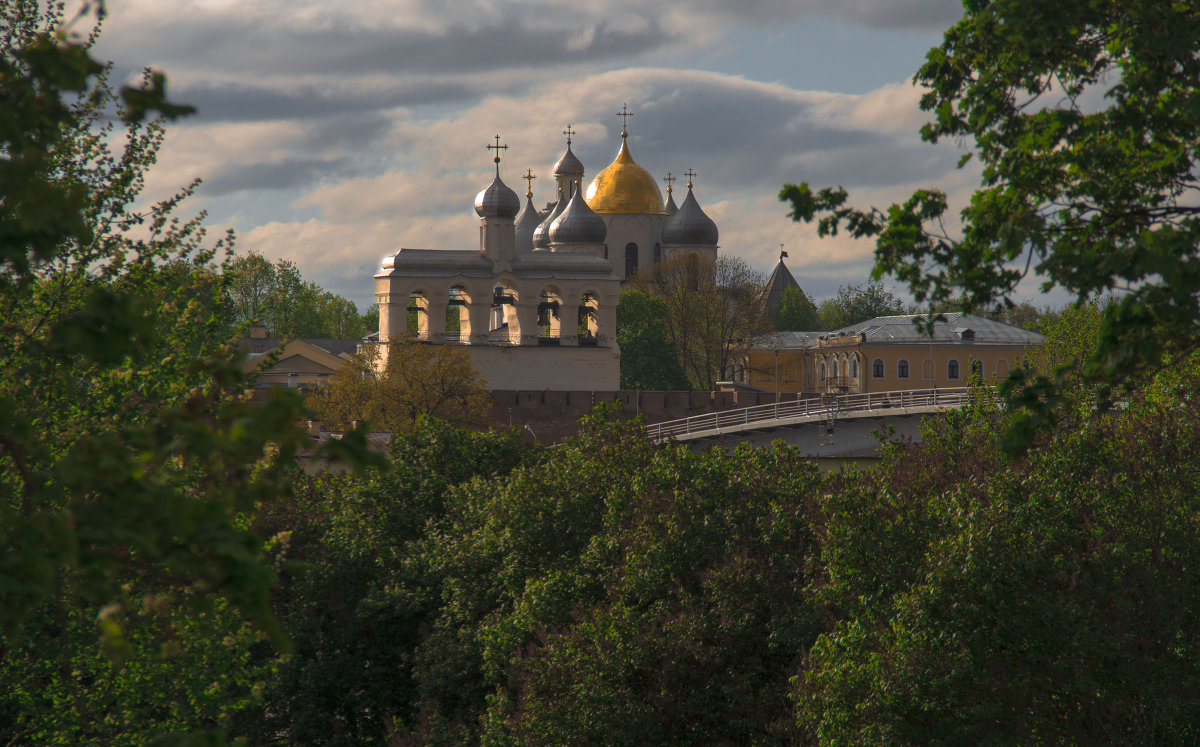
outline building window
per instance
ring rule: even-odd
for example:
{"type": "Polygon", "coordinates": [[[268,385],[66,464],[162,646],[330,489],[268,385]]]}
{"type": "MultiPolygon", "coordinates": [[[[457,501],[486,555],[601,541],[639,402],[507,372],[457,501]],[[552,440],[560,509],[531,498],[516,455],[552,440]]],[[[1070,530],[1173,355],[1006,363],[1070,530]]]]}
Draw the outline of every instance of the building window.
{"type": "Polygon", "coordinates": [[[625,276],[628,277],[634,273],[638,268],[638,248],[636,243],[627,243],[625,250],[625,276]]]}
{"type": "Polygon", "coordinates": [[[653,263],[657,265],[657,264],[661,262],[662,256],[661,244],[656,242],[653,248],[653,263]]]}
{"type": "Polygon", "coordinates": [[[876,379],[882,379],[885,375],[885,366],[883,360],[878,358],[873,360],[872,369],[872,377],[876,379]]]}
{"type": "Polygon", "coordinates": [[[902,359],[898,362],[897,369],[897,374],[898,378],[905,379],[909,378],[910,373],[909,370],[909,363],[906,359],[902,359]]]}
{"type": "Polygon", "coordinates": [[[856,379],[858,378],[858,367],[857,358],[852,358],[850,365],[850,374],[851,378],[856,379]]]}
{"type": "Polygon", "coordinates": [[[972,376],[977,376],[982,378],[984,373],[984,368],[982,360],[973,360],[970,364],[970,368],[972,376]]]}
{"type": "Polygon", "coordinates": [[[950,360],[947,365],[947,378],[951,380],[958,380],[960,377],[960,371],[959,362],[956,360],[950,360]]]}
{"type": "Polygon", "coordinates": [[[818,376],[819,380],[824,381],[826,378],[826,365],[823,359],[818,362],[818,376]]]}

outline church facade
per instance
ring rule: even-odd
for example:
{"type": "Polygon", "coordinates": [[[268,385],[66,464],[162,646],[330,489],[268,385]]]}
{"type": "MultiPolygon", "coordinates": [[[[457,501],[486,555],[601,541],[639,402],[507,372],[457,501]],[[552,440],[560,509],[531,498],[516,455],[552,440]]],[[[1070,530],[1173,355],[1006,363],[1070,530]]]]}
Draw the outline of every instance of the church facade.
{"type": "Polygon", "coordinates": [[[495,152],[496,175],[491,184],[476,195],[474,206],[480,220],[479,247],[471,250],[402,249],[384,259],[375,277],[375,296],[380,309],[380,365],[386,365],[390,343],[408,336],[425,344],[464,345],[488,389],[613,391],[619,388],[620,352],[616,339],[616,308],[623,281],[634,273],[685,251],[716,258],[718,229],[694,198],[691,180],[682,206],[675,206],[668,173],[668,196],[665,202],[654,178],[632,159],[624,126],[618,156],[584,189],[584,167],[571,149],[571,128],[567,126],[567,150],[553,168],[557,200],[540,211],[534,207],[531,187],[524,202],[500,179],[500,138],[487,147],[495,152]]]}

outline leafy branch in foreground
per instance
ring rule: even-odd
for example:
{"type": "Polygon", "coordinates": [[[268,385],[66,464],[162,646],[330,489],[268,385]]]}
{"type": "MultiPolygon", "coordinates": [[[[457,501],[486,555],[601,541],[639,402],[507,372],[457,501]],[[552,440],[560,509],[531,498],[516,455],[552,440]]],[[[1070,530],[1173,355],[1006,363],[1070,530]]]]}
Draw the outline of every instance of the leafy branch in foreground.
{"type": "MultiPolygon", "coordinates": [[[[965,309],[1011,308],[1018,283],[1035,274],[1045,290],[1064,288],[1082,302],[1112,293],[1097,346],[1089,352],[1084,371],[1105,402],[1113,389],[1159,366],[1164,356],[1196,349],[1200,319],[1200,205],[1196,205],[1200,132],[1200,12],[1193,3],[1067,1],[1045,6],[1033,14],[1024,0],[967,1],[963,18],[946,32],[942,45],[932,50],[913,80],[928,88],[920,105],[935,117],[920,132],[930,144],[947,139],[972,144],[959,167],[974,159],[981,165],[981,184],[960,214],[961,230],[948,231],[946,195],[925,189],[887,210],[850,208],[845,189],[787,185],[780,193],[796,221],[817,222],[821,237],[839,233],[876,240],[876,277],[891,273],[906,283],[917,301],[934,307],[956,300],[965,309]]],[[[1022,371],[1015,371],[1006,388],[1032,407],[1035,420],[1053,416],[1045,396],[1057,383],[1045,377],[1030,389],[1022,371]]]]}
{"type": "MultiPolygon", "coordinates": [[[[200,219],[180,220],[173,211],[189,189],[143,212],[135,208],[145,173],[153,165],[162,134],[160,121],[146,118],[153,109],[169,116],[184,109],[166,105],[164,84],[153,80],[136,106],[122,105],[88,46],[64,38],[60,5],[17,0],[0,9],[0,578],[0,730],[13,743],[145,742],[152,734],[212,731],[228,713],[227,678],[205,669],[221,658],[199,631],[220,617],[219,625],[241,631],[247,621],[282,649],[288,642],[268,603],[276,572],[263,539],[246,527],[261,502],[289,493],[296,450],[309,441],[297,424],[305,410],[296,392],[277,391],[265,403],[251,403],[237,353],[222,337],[222,283],[215,259],[229,249],[228,238],[208,246],[200,219]],[[202,677],[213,697],[139,711],[139,704],[160,697],[172,677],[202,677]],[[181,649],[199,663],[188,673],[166,662],[181,649]],[[117,132],[114,108],[131,124],[117,132]]],[[[238,657],[225,656],[225,666],[239,667],[238,657]]]]}

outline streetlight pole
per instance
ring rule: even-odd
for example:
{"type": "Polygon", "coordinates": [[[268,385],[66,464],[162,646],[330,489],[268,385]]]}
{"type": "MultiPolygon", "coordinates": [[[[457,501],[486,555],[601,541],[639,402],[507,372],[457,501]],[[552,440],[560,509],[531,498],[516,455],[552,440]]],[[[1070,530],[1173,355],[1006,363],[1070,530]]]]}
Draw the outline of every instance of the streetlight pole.
{"type": "Polygon", "coordinates": [[[777,346],[774,350],[775,360],[775,374],[776,404],[780,403],[781,399],[780,394],[779,369],[779,349],[777,346]]]}

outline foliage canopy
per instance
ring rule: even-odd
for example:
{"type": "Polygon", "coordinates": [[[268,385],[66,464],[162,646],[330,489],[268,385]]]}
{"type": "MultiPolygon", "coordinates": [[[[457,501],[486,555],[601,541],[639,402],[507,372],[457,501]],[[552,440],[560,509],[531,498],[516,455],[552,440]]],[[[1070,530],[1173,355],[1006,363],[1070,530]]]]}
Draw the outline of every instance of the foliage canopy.
{"type": "Polygon", "coordinates": [[[739,258],[726,255],[713,259],[691,254],[684,254],[659,262],[652,270],[638,273],[632,279],[632,286],[646,295],[662,300],[666,305],[665,324],[667,335],[693,388],[700,390],[712,390],[716,381],[731,380],[745,348],[751,339],[769,330],[769,320],[760,298],[765,278],[739,258]]]}
{"type": "Polygon", "coordinates": [[[429,344],[410,338],[392,340],[386,366],[380,371],[378,348],[371,347],[366,353],[358,353],[331,378],[329,383],[309,398],[309,404],[325,423],[336,428],[350,428],[354,421],[370,421],[375,427],[395,433],[409,432],[423,415],[435,417],[458,426],[478,426],[485,422],[492,403],[484,382],[473,368],[467,351],[460,347],[429,344]]]}
{"type": "Polygon", "coordinates": [[[682,391],[691,389],[667,330],[668,307],[665,301],[632,288],[622,290],[616,315],[617,341],[621,351],[620,387],[624,390],[641,389],[655,391],[682,391]]]}

